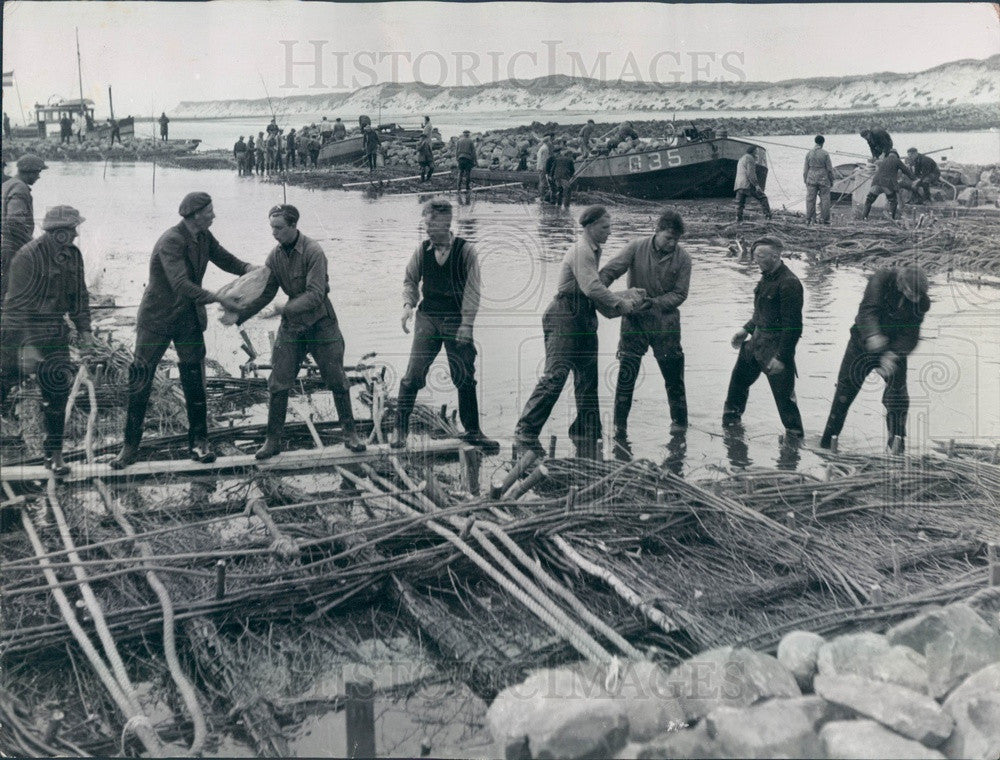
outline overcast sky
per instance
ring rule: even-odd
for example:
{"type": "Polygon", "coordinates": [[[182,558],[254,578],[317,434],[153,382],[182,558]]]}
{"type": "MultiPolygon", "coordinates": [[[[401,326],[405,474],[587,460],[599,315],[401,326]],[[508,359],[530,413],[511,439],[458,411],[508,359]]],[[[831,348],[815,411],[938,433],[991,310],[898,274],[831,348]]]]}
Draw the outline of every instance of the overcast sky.
{"type": "MultiPolygon", "coordinates": [[[[984,58],[1000,52],[1000,25],[995,7],[987,3],[731,5],[480,3],[309,3],[226,0],[204,3],[136,2],[36,2],[4,1],[3,70],[13,70],[25,109],[52,96],[78,97],[74,28],[79,26],[84,95],[98,102],[98,117],[107,115],[107,85],[114,86],[116,112],[137,114],[172,109],[179,101],[262,97],[336,91],[392,80],[454,85],[483,83],[512,76],[523,79],[556,73],[647,81],[738,80],[760,81],[892,71],[912,72],[961,58],[984,58]]],[[[18,110],[15,90],[4,87],[4,109],[14,115],[18,110]]]]}

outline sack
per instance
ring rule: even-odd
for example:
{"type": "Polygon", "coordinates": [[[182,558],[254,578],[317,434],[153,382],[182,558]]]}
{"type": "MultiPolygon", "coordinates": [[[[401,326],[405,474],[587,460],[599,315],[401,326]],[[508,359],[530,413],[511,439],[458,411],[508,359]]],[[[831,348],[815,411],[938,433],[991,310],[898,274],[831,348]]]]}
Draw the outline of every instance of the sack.
{"type": "Polygon", "coordinates": [[[228,298],[234,300],[241,310],[262,294],[269,280],[271,273],[270,269],[265,266],[256,269],[223,286],[215,294],[217,298],[228,298]]]}

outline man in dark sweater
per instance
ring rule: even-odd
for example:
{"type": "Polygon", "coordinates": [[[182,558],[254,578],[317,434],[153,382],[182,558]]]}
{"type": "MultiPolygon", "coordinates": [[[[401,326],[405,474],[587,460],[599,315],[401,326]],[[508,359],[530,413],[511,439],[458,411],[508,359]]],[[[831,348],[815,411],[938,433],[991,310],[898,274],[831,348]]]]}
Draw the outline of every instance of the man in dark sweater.
{"type": "Polygon", "coordinates": [[[401,322],[404,332],[409,333],[409,322],[416,308],[412,349],[406,372],[400,383],[395,429],[390,444],[394,449],[406,446],[410,418],[418,391],[424,387],[429,369],[443,346],[446,351],[451,378],[458,392],[459,417],[465,430],[464,439],[490,453],[499,452],[499,445],[481,432],[475,374],[476,349],[473,342],[473,326],[479,308],[481,283],[477,256],[472,244],[453,234],[450,228],[453,214],[451,203],[444,199],[432,199],[425,204],[423,214],[428,236],[415,250],[406,268],[403,294],[404,308],[401,322]]]}
{"type": "Polygon", "coordinates": [[[366,447],[357,434],[349,392],[350,386],[343,368],[345,345],[329,295],[329,281],[326,256],[318,242],[307,237],[298,230],[299,212],[294,206],[283,204],[270,209],[269,220],[273,236],[278,243],[268,256],[265,265],[270,271],[268,282],[260,296],[235,315],[223,319],[224,324],[245,322],[272,301],[280,288],[289,296],[286,305],[275,307],[282,318],[272,352],[272,370],[268,380],[270,397],[266,441],[254,456],[258,459],[266,459],[279,454],[290,392],[306,353],[313,356],[325,383],[331,391],[344,434],[346,448],[355,452],[364,451],[366,447]]]}
{"type": "Polygon", "coordinates": [[[865,199],[864,205],[863,218],[867,220],[873,204],[880,194],[885,194],[893,220],[898,218],[898,173],[903,172],[910,180],[914,180],[914,175],[906,165],[901,161],[897,152],[893,149],[877,162],[876,172],[873,178],[871,187],[865,199]]]}
{"type": "Polygon", "coordinates": [[[799,280],[781,260],[782,244],[777,238],[765,237],[754,242],[751,250],[763,274],[755,289],[753,318],[731,339],[732,346],[740,351],[732,373],[723,414],[723,426],[738,425],[746,406],[750,387],[763,372],[766,376],[788,437],[802,438],[803,427],[794,391],[796,373],[795,349],[802,332],[803,289],[799,280]]]}
{"type": "Polygon", "coordinates": [[[547,163],[547,173],[549,177],[549,183],[552,188],[552,199],[556,206],[562,205],[566,208],[570,207],[571,185],[575,170],[574,160],[572,155],[565,145],[557,147],[547,163]]]}
{"type": "Polygon", "coordinates": [[[910,405],[906,381],[907,358],[919,341],[921,323],[930,306],[927,277],[916,264],[896,269],[880,269],[871,275],[850,333],[850,338],[839,371],[834,400],[820,443],[822,448],[831,448],[833,437],[840,435],[850,406],[858,394],[867,375],[875,371],[885,379],[886,385],[882,398],[886,411],[889,451],[900,454],[904,449],[906,416],[910,405]]]}
{"type": "Polygon", "coordinates": [[[681,344],[679,306],[687,299],[691,272],[691,258],[678,241],[684,231],[683,218],[675,211],[668,209],[661,214],[653,234],[631,242],[599,271],[601,282],[608,287],[626,272],[628,287],[645,289],[650,308],[622,316],[618,357],[620,362],[615,394],[614,415],[615,441],[627,440],[627,422],[632,403],[634,389],[643,356],[651,348],[658,364],[666,387],[672,423],[670,432],[677,433],[687,428],[688,417],[684,379],[684,356],[681,344]]]}
{"type": "Polygon", "coordinates": [[[882,156],[887,155],[889,151],[893,149],[893,142],[891,137],[887,131],[881,127],[873,127],[861,131],[860,135],[865,139],[869,146],[873,159],[877,159],[882,156]]]}
{"type": "Polygon", "coordinates": [[[907,189],[911,191],[918,203],[931,203],[930,186],[940,179],[940,170],[935,160],[929,156],[919,153],[916,148],[910,148],[907,152],[906,163],[915,175],[915,180],[906,184],[907,189]]]}
{"type": "MultiPolygon", "coordinates": [[[[45,434],[43,446],[46,466],[56,475],[68,474],[69,470],[62,457],[65,411],[76,368],[71,362],[68,349],[69,331],[65,319],[67,315],[76,327],[81,344],[88,346],[92,343],[89,297],[85,282],[82,254],[74,244],[78,225],[84,221],[77,210],[68,206],[56,206],[48,211],[42,224],[43,234],[20,249],[10,267],[10,283],[4,301],[4,342],[11,342],[20,359],[21,371],[36,376],[41,395],[45,434]]],[[[12,369],[5,367],[5,375],[12,369]]]]}
{"type": "Polygon", "coordinates": [[[133,362],[129,369],[129,394],[123,446],[118,456],[110,464],[113,469],[122,469],[137,461],[145,416],[157,366],[172,342],[178,357],[178,369],[187,407],[189,454],[196,462],[213,462],[216,456],[208,440],[207,409],[204,368],[206,354],[203,334],[207,325],[206,304],[218,302],[228,311],[239,311],[236,303],[202,288],[201,284],[209,262],[231,274],[242,275],[254,268],[223,248],[209,231],[215,216],[211,197],[202,191],[186,195],[178,208],[183,221],[165,232],[155,244],[150,262],[149,279],[138,309],[136,346],[133,362]]]}

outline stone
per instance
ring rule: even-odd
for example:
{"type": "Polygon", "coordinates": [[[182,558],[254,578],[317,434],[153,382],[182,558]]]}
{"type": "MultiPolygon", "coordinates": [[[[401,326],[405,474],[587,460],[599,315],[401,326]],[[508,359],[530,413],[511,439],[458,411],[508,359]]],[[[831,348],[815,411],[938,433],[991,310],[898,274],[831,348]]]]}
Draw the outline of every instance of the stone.
{"type": "Polygon", "coordinates": [[[819,673],[826,675],[840,675],[853,674],[868,678],[897,684],[926,694],[928,690],[928,679],[925,660],[921,654],[907,646],[890,644],[885,636],[866,632],[840,636],[820,647],[817,656],[817,666],[819,673]]]}
{"type": "Polygon", "coordinates": [[[784,636],[779,643],[777,650],[777,660],[792,673],[802,691],[811,691],[813,678],[817,671],[817,657],[819,649],[825,642],[822,636],[811,632],[803,631],[792,631],[784,636]]]}
{"type": "Polygon", "coordinates": [[[864,678],[856,675],[830,675],[818,674],[814,680],[814,687],[817,694],[826,700],[850,709],[861,715],[875,720],[896,732],[930,747],[937,747],[949,737],[954,725],[953,719],[930,697],[896,684],[864,678]]]}
{"type": "Polygon", "coordinates": [[[645,742],[666,731],[687,725],[686,716],[680,701],[672,692],[669,679],[670,672],[652,661],[629,662],[622,666],[617,683],[609,693],[613,696],[623,700],[625,713],[630,727],[629,740],[636,742],[645,742]]]}
{"type": "Polygon", "coordinates": [[[704,720],[692,728],[673,730],[662,733],[646,744],[638,754],[638,760],[711,760],[724,757],[721,749],[709,735],[704,720]]]}
{"type": "Polygon", "coordinates": [[[994,662],[1000,662],[1000,635],[968,604],[956,603],[923,613],[890,629],[885,637],[891,642],[904,644],[924,654],[926,659],[929,693],[938,698],[943,697],[967,676],[994,662]]]}
{"type": "Polygon", "coordinates": [[[610,757],[624,746],[629,731],[623,701],[608,695],[604,688],[604,668],[585,663],[572,668],[546,669],[534,672],[522,683],[503,690],[487,710],[487,722],[492,735],[506,758],[542,757],[542,751],[549,757],[610,757]]]}
{"type": "Polygon", "coordinates": [[[994,760],[1000,756],[1000,663],[995,663],[980,670],[968,678],[950,694],[943,704],[944,709],[955,721],[955,730],[944,746],[945,753],[952,758],[975,758],[981,760],[994,760]]]}
{"type": "Polygon", "coordinates": [[[684,662],[672,671],[669,678],[671,687],[679,698],[688,721],[694,722],[721,706],[746,707],[768,697],[797,697],[802,695],[793,675],[774,657],[743,648],[722,647],[704,652],[684,662]]]}
{"type": "Polygon", "coordinates": [[[705,718],[706,727],[709,735],[714,738],[726,756],[746,758],[811,758],[820,755],[820,744],[812,717],[803,710],[797,709],[787,704],[790,700],[775,699],[745,708],[719,707],[705,718]]]}
{"type": "Polygon", "coordinates": [[[875,721],[864,720],[835,721],[827,724],[820,730],[820,737],[826,756],[843,760],[900,760],[905,759],[924,760],[943,760],[944,756],[939,751],[928,748],[916,741],[901,736],[887,729],[875,721]]]}
{"type": "Polygon", "coordinates": [[[979,205],[979,192],[977,188],[973,187],[965,187],[958,195],[957,202],[960,205],[972,207],[979,205]]]}

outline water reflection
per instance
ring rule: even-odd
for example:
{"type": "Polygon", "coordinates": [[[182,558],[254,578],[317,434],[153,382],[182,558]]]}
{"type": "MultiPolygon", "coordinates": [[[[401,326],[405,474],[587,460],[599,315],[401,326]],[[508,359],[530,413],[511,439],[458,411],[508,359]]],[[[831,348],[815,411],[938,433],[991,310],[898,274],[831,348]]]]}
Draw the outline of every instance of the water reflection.
{"type": "Polygon", "coordinates": [[[672,431],[666,446],[667,450],[667,456],[661,464],[661,468],[670,472],[679,477],[683,475],[685,460],[687,452],[687,429],[672,431]]]}
{"type": "Polygon", "coordinates": [[[749,456],[749,448],[747,444],[745,428],[740,424],[724,426],[723,441],[729,462],[733,468],[741,469],[749,466],[753,463],[749,456]]]}
{"type": "Polygon", "coordinates": [[[781,470],[796,471],[801,460],[801,440],[794,437],[786,436],[780,436],[778,446],[778,456],[776,460],[776,467],[781,470]]]}

